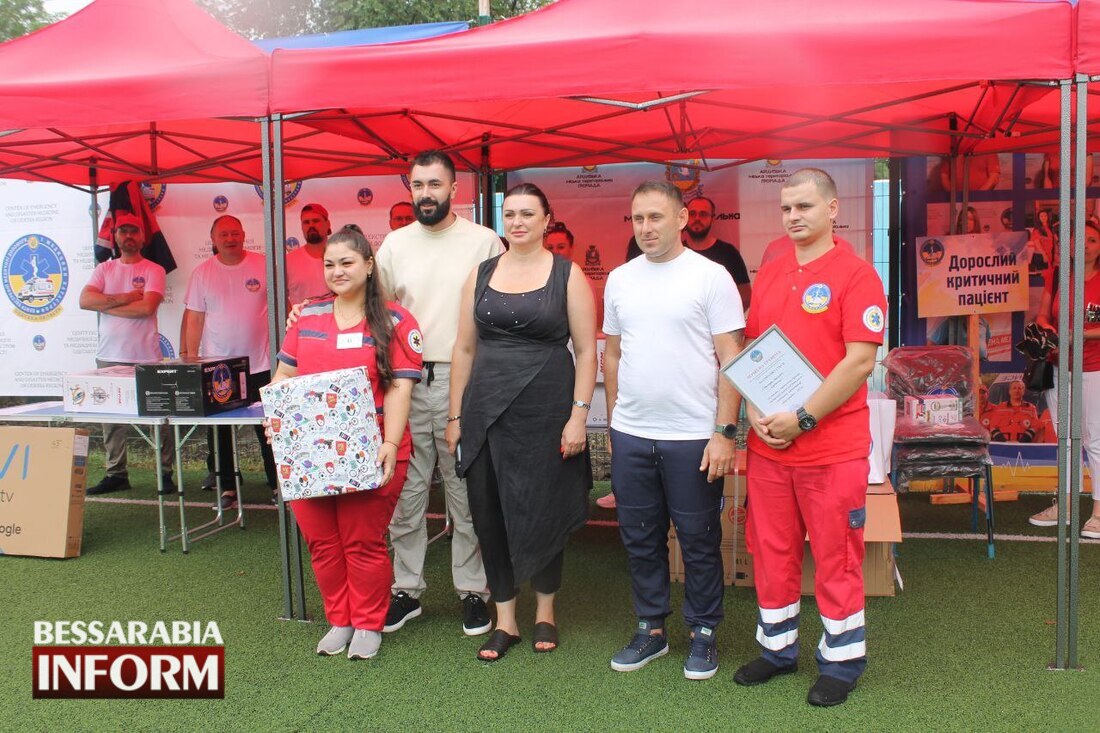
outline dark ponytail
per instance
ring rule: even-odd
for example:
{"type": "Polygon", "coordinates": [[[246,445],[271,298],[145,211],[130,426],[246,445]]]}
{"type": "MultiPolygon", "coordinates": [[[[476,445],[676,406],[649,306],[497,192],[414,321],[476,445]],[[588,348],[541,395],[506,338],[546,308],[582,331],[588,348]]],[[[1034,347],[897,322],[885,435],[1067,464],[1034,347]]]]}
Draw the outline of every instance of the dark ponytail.
{"type": "MultiPolygon", "coordinates": [[[[366,324],[374,341],[377,370],[383,391],[388,389],[394,378],[389,352],[394,330],[392,317],[383,299],[376,270],[368,276],[365,289],[365,308],[366,324]]],[[[327,245],[342,244],[362,255],[367,261],[374,261],[373,252],[368,241],[360,228],[354,224],[348,224],[329,237],[327,245]]]]}

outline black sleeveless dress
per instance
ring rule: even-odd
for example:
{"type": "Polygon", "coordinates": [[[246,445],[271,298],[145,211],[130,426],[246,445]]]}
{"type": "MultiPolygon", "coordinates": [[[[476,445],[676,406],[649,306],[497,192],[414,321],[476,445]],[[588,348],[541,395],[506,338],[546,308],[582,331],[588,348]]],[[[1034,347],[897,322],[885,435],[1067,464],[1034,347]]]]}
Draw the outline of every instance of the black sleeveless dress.
{"type": "MultiPolygon", "coordinates": [[[[499,255],[479,265],[475,288],[475,320],[478,332],[477,348],[462,407],[461,460],[457,468],[461,477],[488,444],[505,523],[516,586],[525,582],[562,551],[569,535],[585,523],[592,480],[588,450],[563,461],[560,449],[561,433],[571,414],[575,374],[573,358],[568,349],[567,285],[572,263],[556,254],[546,286],[527,293],[499,293],[487,285],[499,262],[499,255]]],[[[468,483],[470,507],[475,516],[493,497],[486,496],[486,487],[468,483]]]]}

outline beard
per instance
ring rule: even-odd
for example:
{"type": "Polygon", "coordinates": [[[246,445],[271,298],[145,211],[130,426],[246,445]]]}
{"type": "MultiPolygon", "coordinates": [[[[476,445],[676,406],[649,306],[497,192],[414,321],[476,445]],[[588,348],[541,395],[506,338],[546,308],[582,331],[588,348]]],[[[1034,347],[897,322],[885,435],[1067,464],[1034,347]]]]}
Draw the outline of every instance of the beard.
{"type": "Polygon", "coordinates": [[[324,242],[324,237],[320,234],[318,230],[310,230],[305,236],[305,241],[309,244],[318,244],[324,242]]]}
{"type": "Polygon", "coordinates": [[[690,238],[695,241],[700,241],[706,239],[712,227],[711,225],[706,226],[703,228],[693,228],[690,224],[686,229],[686,230],[690,238]]]}
{"type": "Polygon", "coordinates": [[[414,210],[417,221],[425,226],[433,226],[441,222],[447,217],[450,212],[451,204],[450,199],[438,202],[432,199],[424,198],[414,203],[414,210]],[[430,214],[423,211],[422,206],[435,204],[435,210],[430,214]]]}

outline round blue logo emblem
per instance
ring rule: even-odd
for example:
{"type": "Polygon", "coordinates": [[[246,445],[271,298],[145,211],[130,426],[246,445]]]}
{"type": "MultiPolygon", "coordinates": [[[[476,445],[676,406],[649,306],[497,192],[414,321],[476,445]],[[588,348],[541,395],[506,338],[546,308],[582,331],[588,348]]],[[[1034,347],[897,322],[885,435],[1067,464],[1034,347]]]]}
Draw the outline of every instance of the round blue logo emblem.
{"type": "Polygon", "coordinates": [[[170,340],[162,334],[158,333],[158,340],[161,357],[165,359],[172,359],[176,358],[176,354],[170,340]]]}
{"type": "Polygon", "coordinates": [[[250,278],[245,282],[245,286],[248,291],[254,293],[259,291],[261,286],[260,281],[255,278],[250,278]]]}
{"type": "Polygon", "coordinates": [[[374,197],[372,190],[366,187],[358,189],[357,196],[357,200],[360,205],[367,206],[371,204],[374,197]]]}
{"type": "Polygon", "coordinates": [[[802,298],[802,306],[805,311],[812,314],[824,312],[828,307],[831,300],[831,291],[827,284],[821,283],[816,283],[809,286],[805,291],[802,298]]]}
{"type": "Polygon", "coordinates": [[[761,351],[757,349],[755,349],[750,352],[749,358],[752,361],[757,363],[763,360],[763,355],[761,351]]]}
{"type": "Polygon", "coordinates": [[[292,251],[299,248],[301,242],[295,237],[291,236],[286,238],[285,245],[286,251],[292,251]]]}
{"type": "Polygon", "coordinates": [[[945,254],[945,249],[942,243],[936,239],[928,239],[920,246],[920,255],[921,259],[926,265],[933,266],[939,264],[942,260],[945,254]]]}
{"type": "MultiPolygon", "coordinates": [[[[294,201],[300,193],[302,188],[302,181],[288,181],[284,183],[283,201],[284,205],[288,205],[294,201]]],[[[261,185],[255,185],[254,188],[258,196],[263,200],[264,198],[264,192],[261,185]]]]}
{"type": "Polygon", "coordinates": [[[217,213],[223,213],[229,208],[229,201],[227,197],[223,195],[218,195],[213,198],[212,204],[214,209],[217,213]]]}
{"type": "Polygon", "coordinates": [[[219,403],[226,403],[232,396],[232,373],[229,367],[224,363],[219,363],[214,367],[212,375],[212,396],[215,401],[219,403]]]}
{"type": "Polygon", "coordinates": [[[166,194],[167,185],[163,183],[143,183],[140,184],[141,192],[152,210],[155,210],[162,202],[166,194]]]}
{"type": "Polygon", "coordinates": [[[28,234],[16,240],[7,250],[2,263],[2,276],[5,294],[16,307],[15,314],[28,321],[39,321],[51,319],[61,312],[61,303],[68,287],[69,273],[67,262],[59,246],[49,238],[39,234],[28,234]]]}
{"type": "Polygon", "coordinates": [[[35,335],[32,340],[33,348],[37,351],[43,351],[46,346],[46,341],[43,335],[35,335]]]}

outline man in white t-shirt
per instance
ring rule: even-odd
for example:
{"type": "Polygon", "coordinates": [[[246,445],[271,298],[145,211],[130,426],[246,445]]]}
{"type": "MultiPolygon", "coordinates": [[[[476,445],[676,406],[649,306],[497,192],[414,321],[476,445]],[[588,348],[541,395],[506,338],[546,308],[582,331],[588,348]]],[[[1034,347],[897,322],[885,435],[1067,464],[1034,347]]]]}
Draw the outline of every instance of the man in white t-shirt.
{"type": "Polygon", "coordinates": [[[288,253],[285,258],[287,301],[289,305],[300,304],[308,299],[326,296],[330,292],[324,277],[323,257],[328,238],[332,231],[328,213],[325,207],[315,202],[304,206],[301,211],[301,225],[304,242],[300,247],[288,253]]]}
{"type": "Polygon", "coordinates": [[[465,482],[456,475],[454,458],[448,451],[444,434],[448,416],[451,354],[456,339],[462,287],[472,269],[503,250],[496,232],[455,215],[450,204],[457,187],[454,163],[445,153],[429,152],[418,155],[412,162],[409,178],[416,221],[387,234],[376,256],[378,272],[385,297],[397,301],[414,315],[423,333],[423,376],[413,389],[409,426],[414,448],[406,482],[389,529],[395,558],[393,593],[384,631],[393,632],[421,613],[420,595],[426,588],[423,571],[427,539],[425,518],[429,486],[437,461],[443,478],[447,507],[454,529],[451,545],[453,583],[463,602],[463,630],[470,636],[489,632],[491,624],[484,601],[488,594],[485,573],[470,515],[465,482]]]}
{"type": "MultiPolygon", "coordinates": [[[[96,361],[99,368],[159,360],[161,355],[157,322],[157,310],[164,297],[166,273],[163,267],[142,257],[141,252],[145,242],[142,218],[129,212],[116,212],[114,219],[114,237],[121,256],[97,265],[81,294],[79,302],[80,308],[99,312],[99,342],[96,361]]],[[[129,489],[126,442],[129,427],[125,425],[104,425],[104,444],[106,455],[106,476],[97,484],[87,489],[87,494],[94,495],[129,489]]],[[[163,431],[161,448],[162,466],[166,491],[170,489],[174,448],[167,431],[163,431]]]]}
{"type": "Polygon", "coordinates": [[[605,383],[612,452],[612,488],[616,499],[620,533],[628,555],[637,625],[632,641],[611,659],[615,671],[634,671],[668,652],[664,621],[671,612],[667,542],[670,519],[675,528],[685,564],[684,617],[690,631],[690,650],[684,666],[685,678],[698,680],[711,678],[719,669],[714,630],[723,617],[723,565],[720,551],[722,476],[731,470],[735,460],[736,410],[733,386],[718,374],[718,362],[725,363],[740,352],[745,319],[738,290],[724,268],[682,245],[681,232],[689,219],[680,190],[670,183],[657,181],[642,183],[633,193],[631,211],[635,236],[643,255],[610,272],[605,291],[605,383]]]}
{"type": "MultiPolygon", "coordinates": [[[[215,219],[210,234],[218,254],[198,266],[191,275],[185,298],[185,309],[181,333],[181,355],[204,358],[248,355],[250,367],[248,386],[250,402],[259,399],[259,388],[270,381],[270,351],[265,258],[244,248],[245,234],[241,222],[230,214],[215,219]]],[[[232,444],[230,428],[220,428],[208,432],[209,453],[207,460],[208,470],[214,471],[213,442],[216,433],[220,463],[218,472],[222,491],[220,499],[223,510],[234,507],[237,500],[232,444]]],[[[274,493],[277,486],[275,463],[261,426],[255,426],[268,484],[274,493]]]]}

